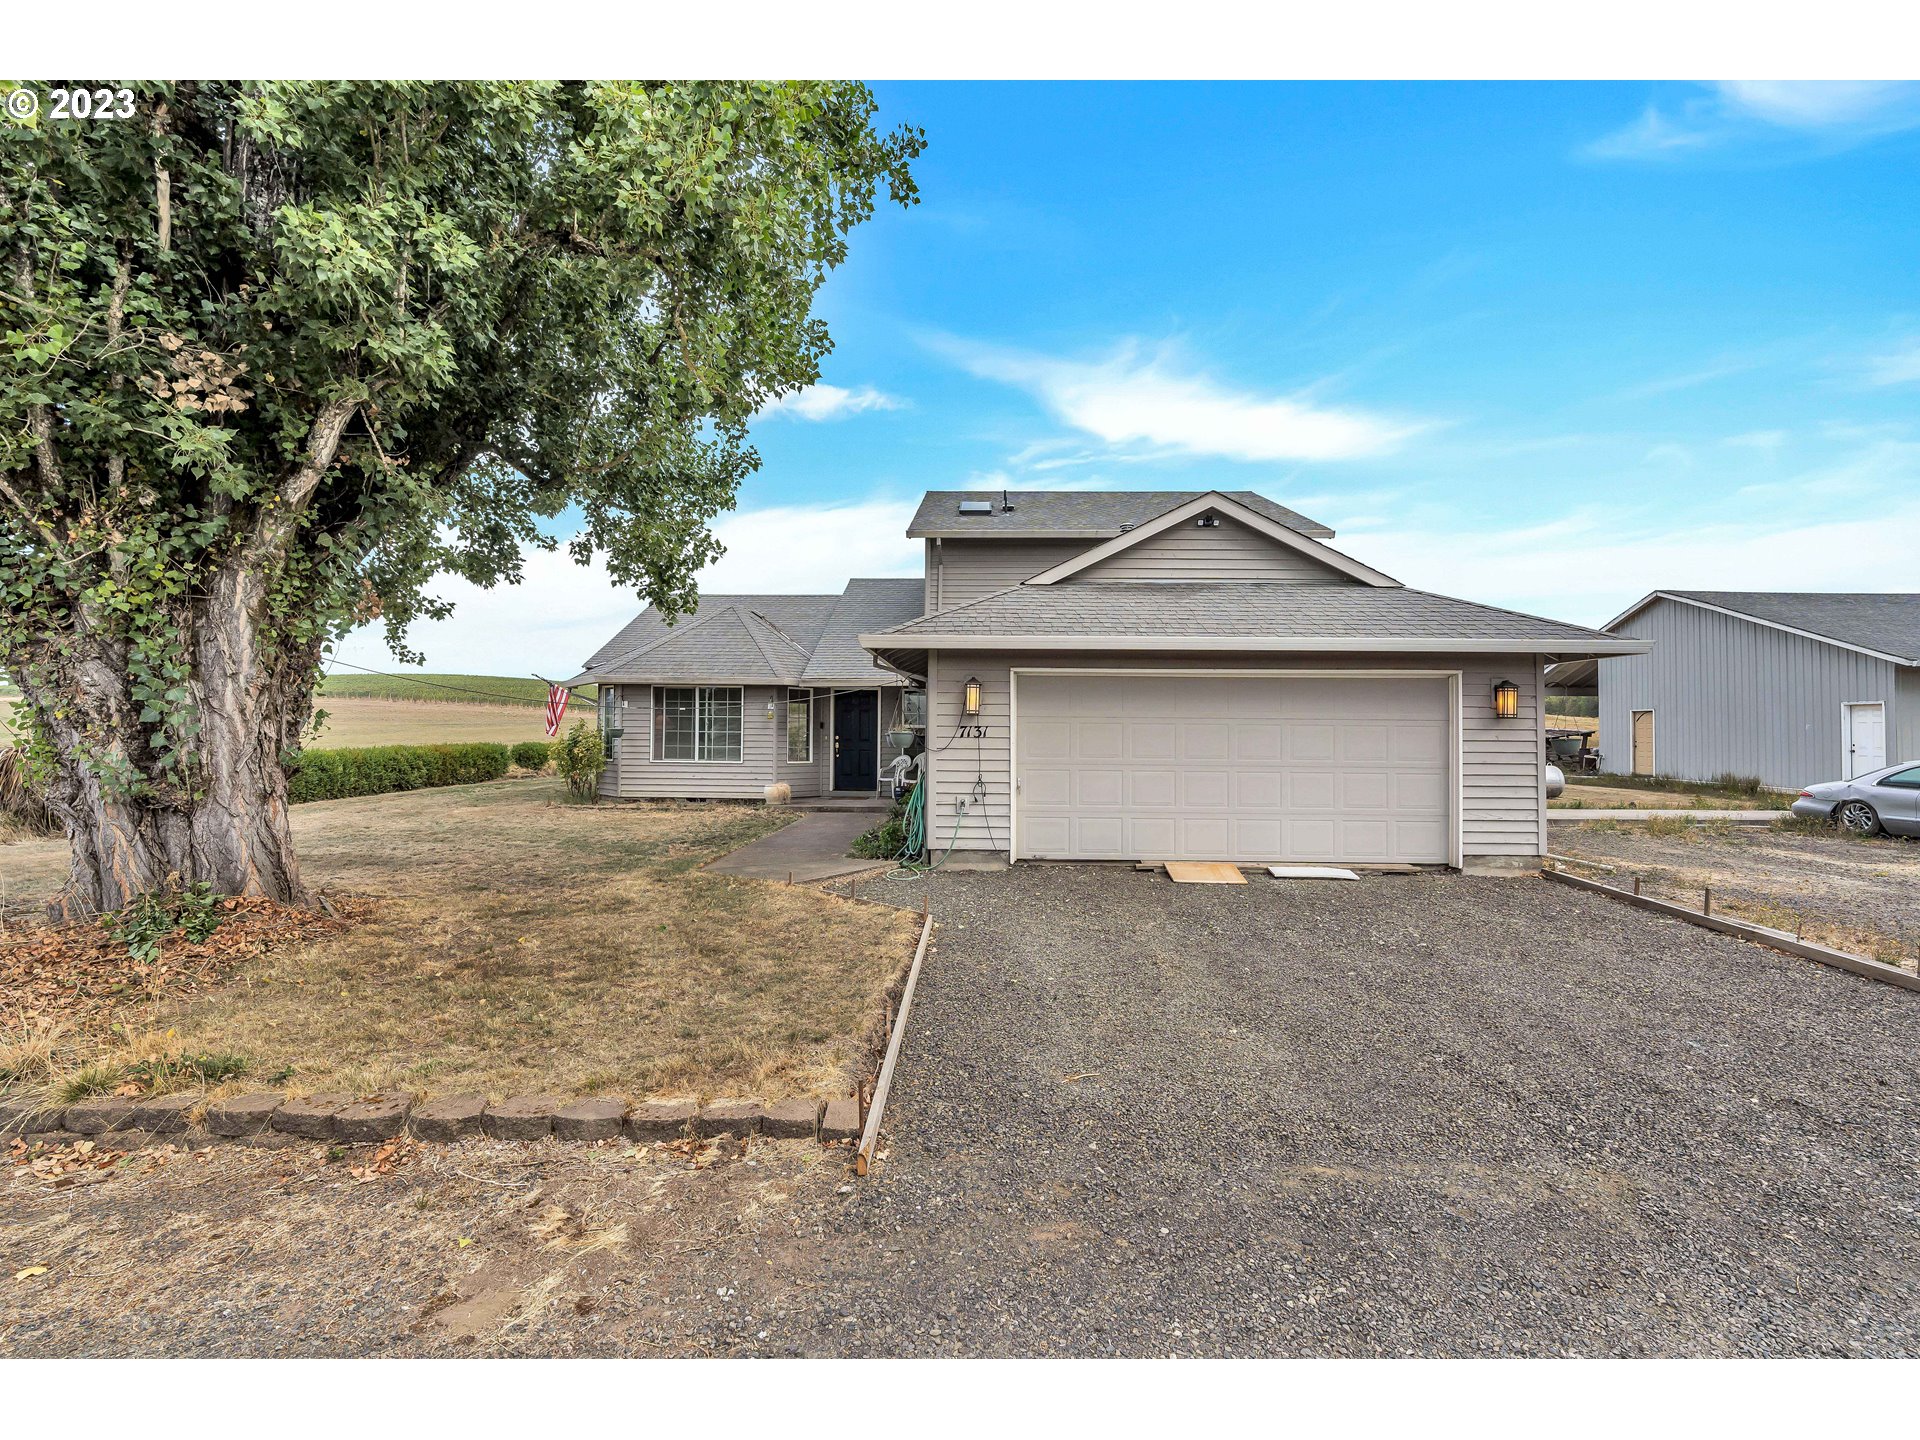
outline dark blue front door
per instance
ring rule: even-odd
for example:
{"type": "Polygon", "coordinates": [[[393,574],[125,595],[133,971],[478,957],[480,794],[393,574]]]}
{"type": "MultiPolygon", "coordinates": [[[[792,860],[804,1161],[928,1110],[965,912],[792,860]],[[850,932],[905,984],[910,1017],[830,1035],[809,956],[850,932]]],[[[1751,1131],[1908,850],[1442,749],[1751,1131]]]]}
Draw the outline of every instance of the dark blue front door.
{"type": "Polygon", "coordinates": [[[876,691],[863,690],[838,693],[834,703],[834,747],[833,789],[838,790],[875,790],[878,783],[878,708],[876,691]]]}

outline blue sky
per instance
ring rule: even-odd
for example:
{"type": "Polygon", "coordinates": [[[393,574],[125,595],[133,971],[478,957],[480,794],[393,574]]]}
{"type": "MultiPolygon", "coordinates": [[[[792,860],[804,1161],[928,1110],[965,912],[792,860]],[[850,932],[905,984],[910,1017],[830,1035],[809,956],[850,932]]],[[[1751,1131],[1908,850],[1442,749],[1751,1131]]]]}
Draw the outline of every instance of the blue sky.
{"type": "MultiPolygon", "coordinates": [[[[1083,85],[879,84],[884,120],[923,126],[922,204],[863,226],[819,302],[837,343],[818,387],[761,418],[753,434],[764,464],[718,529],[730,552],[705,579],[716,590],[837,590],[849,574],[917,574],[918,552],[900,533],[921,490],[973,486],[1255,489],[1336,527],[1337,545],[1414,585],[1592,624],[1654,588],[1915,589],[1920,570],[1920,86],[1615,84],[1083,85]]],[[[634,610],[634,601],[562,557],[535,556],[518,591],[486,595],[446,581],[461,611],[416,633],[432,668],[504,673],[568,669],[634,610]]],[[[385,667],[377,638],[349,639],[342,658],[385,667]]]]}

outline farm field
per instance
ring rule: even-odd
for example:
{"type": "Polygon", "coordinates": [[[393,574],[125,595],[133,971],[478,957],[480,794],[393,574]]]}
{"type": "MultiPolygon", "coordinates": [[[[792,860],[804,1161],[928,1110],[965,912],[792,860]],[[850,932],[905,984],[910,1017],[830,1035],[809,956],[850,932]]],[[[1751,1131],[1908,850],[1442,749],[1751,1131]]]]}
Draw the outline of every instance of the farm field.
{"type": "MultiPolygon", "coordinates": [[[[327,716],[317,735],[307,742],[314,748],[341,748],[395,744],[423,744],[489,741],[511,744],[518,741],[546,739],[543,708],[533,706],[328,696],[318,706],[327,716]]],[[[583,718],[592,724],[593,708],[576,703],[569,708],[566,725],[583,718]]]]}
{"type": "MultiPolygon", "coordinates": [[[[912,957],[916,917],[813,890],[705,875],[701,863],[798,818],[793,812],[726,804],[570,805],[559,781],[528,779],[303,805],[292,812],[307,885],[370,912],[349,930],[277,948],[153,997],[128,1000],[105,992],[89,1010],[70,1016],[62,1069],[120,1054],[126,1036],[165,1037],[179,1053],[243,1055],[249,1084],[281,1075],[294,1091],[552,1093],[740,1095],[775,1100],[791,1094],[840,1093],[887,987],[912,957]]],[[[63,840],[26,840],[6,847],[0,898],[0,967],[8,943],[34,939],[33,906],[57,887],[67,863],[63,840]]]]}

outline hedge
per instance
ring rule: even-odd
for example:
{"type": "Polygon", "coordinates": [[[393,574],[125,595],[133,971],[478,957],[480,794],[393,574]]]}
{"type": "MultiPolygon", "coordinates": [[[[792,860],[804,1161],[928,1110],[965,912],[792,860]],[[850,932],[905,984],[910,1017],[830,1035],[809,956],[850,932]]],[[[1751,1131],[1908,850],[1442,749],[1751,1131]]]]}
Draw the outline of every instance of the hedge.
{"type": "Polygon", "coordinates": [[[292,803],[353,797],[496,780],[505,776],[509,766],[510,748],[497,742],[307,750],[299,756],[289,780],[289,799],[292,803]]]}
{"type": "Polygon", "coordinates": [[[550,745],[544,741],[522,741],[514,744],[511,749],[512,763],[519,768],[537,772],[545,769],[551,758],[550,745]]]}

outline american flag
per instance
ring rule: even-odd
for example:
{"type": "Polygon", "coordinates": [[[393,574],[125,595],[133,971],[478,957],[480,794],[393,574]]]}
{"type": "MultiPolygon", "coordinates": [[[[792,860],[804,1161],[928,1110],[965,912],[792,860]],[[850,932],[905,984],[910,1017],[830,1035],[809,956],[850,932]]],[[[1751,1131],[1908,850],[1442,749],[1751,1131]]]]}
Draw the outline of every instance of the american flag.
{"type": "Polygon", "coordinates": [[[557,736],[567,708],[569,692],[565,687],[558,685],[551,685],[545,709],[546,721],[545,727],[547,736],[552,739],[557,736]]]}

